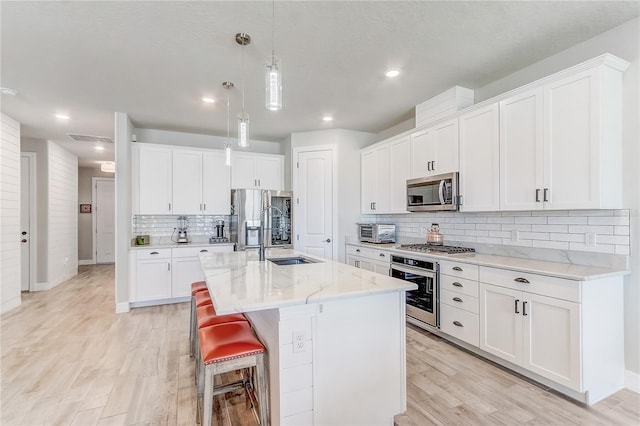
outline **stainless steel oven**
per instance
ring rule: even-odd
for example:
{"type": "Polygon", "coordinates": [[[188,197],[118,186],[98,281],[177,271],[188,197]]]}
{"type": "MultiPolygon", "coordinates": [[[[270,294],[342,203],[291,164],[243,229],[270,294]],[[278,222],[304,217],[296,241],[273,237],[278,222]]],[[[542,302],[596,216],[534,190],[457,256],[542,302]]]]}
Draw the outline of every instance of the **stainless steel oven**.
{"type": "Polygon", "coordinates": [[[439,327],[439,285],[438,281],[439,269],[438,263],[433,261],[415,259],[402,256],[392,255],[390,275],[393,277],[414,283],[418,286],[418,290],[406,291],[407,315],[434,327],[439,327]]]}

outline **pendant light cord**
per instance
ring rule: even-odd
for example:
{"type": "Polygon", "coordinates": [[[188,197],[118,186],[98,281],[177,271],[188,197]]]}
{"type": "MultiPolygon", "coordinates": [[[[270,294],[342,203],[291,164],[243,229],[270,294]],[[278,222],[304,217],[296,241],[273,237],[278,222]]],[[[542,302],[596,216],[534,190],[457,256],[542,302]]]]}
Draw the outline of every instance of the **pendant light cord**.
{"type": "Polygon", "coordinates": [[[274,62],[275,52],[275,0],[272,0],[272,63],[274,62]]]}
{"type": "Polygon", "coordinates": [[[245,42],[243,39],[242,46],[241,66],[242,70],[242,113],[244,116],[245,96],[245,75],[244,58],[245,42]]]}

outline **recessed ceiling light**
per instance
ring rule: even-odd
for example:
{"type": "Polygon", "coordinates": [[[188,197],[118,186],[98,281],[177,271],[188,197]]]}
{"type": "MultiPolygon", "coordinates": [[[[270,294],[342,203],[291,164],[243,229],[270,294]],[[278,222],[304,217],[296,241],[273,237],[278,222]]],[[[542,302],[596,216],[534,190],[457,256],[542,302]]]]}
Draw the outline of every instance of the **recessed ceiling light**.
{"type": "Polygon", "coordinates": [[[215,99],[208,97],[203,97],[202,100],[203,102],[208,103],[214,103],[215,101],[215,99]]]}
{"type": "Polygon", "coordinates": [[[9,88],[6,88],[2,87],[1,89],[0,87],[0,92],[2,95],[6,95],[15,96],[17,93],[17,91],[13,89],[9,88]]]}
{"type": "Polygon", "coordinates": [[[324,116],[322,117],[323,121],[328,122],[333,121],[333,117],[331,116],[324,116]]]}
{"type": "Polygon", "coordinates": [[[68,115],[64,114],[56,114],[55,117],[62,120],[67,120],[71,118],[68,115]]]}
{"type": "Polygon", "coordinates": [[[396,77],[400,74],[400,71],[398,70],[388,70],[385,74],[386,76],[391,78],[396,77]]]}

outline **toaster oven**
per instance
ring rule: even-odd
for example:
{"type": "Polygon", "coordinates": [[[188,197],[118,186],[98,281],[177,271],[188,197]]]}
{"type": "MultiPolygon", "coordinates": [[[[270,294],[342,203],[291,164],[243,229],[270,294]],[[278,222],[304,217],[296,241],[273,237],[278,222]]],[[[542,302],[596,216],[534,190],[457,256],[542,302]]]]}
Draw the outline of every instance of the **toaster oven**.
{"type": "Polygon", "coordinates": [[[395,243],[396,235],[396,224],[363,223],[358,223],[358,236],[360,242],[379,243],[395,243]]]}

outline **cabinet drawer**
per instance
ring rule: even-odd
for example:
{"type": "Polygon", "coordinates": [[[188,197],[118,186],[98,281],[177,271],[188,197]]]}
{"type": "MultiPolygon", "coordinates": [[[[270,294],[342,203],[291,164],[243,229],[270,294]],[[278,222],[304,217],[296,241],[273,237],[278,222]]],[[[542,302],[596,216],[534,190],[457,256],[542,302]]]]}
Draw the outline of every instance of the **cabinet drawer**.
{"type": "Polygon", "coordinates": [[[441,320],[440,327],[443,332],[465,342],[466,342],[474,346],[479,346],[479,315],[444,304],[441,307],[441,320]]]}
{"type": "Polygon", "coordinates": [[[479,298],[447,290],[441,290],[440,301],[442,304],[446,304],[452,307],[461,309],[475,314],[479,314],[479,298]]]}
{"type": "Polygon", "coordinates": [[[447,290],[468,295],[474,297],[478,297],[479,294],[478,289],[478,282],[474,280],[470,280],[462,278],[458,278],[442,274],[440,276],[440,287],[442,291],[447,290]]]}
{"type": "Polygon", "coordinates": [[[438,263],[440,263],[440,270],[441,274],[445,274],[451,276],[473,280],[478,280],[478,266],[466,263],[451,261],[443,260],[438,263]]]}
{"type": "Polygon", "coordinates": [[[172,257],[196,257],[202,252],[207,252],[211,253],[216,252],[229,252],[233,251],[233,245],[228,245],[220,246],[212,245],[210,246],[188,247],[172,248],[171,251],[172,257]]]}
{"type": "Polygon", "coordinates": [[[580,302],[580,282],[571,280],[534,274],[502,269],[487,267],[481,267],[479,275],[482,282],[536,294],[576,302],[580,302]]]}
{"type": "Polygon", "coordinates": [[[371,251],[371,259],[377,261],[377,262],[390,263],[391,261],[391,253],[385,250],[375,249],[371,251]]]}
{"type": "Polygon", "coordinates": [[[348,254],[365,257],[372,258],[373,256],[374,251],[372,249],[360,246],[356,246],[348,245],[347,248],[347,254],[348,254]]]}
{"type": "Polygon", "coordinates": [[[171,258],[171,249],[167,248],[162,249],[144,249],[136,250],[136,258],[139,260],[149,259],[164,258],[171,258]]]}

